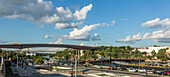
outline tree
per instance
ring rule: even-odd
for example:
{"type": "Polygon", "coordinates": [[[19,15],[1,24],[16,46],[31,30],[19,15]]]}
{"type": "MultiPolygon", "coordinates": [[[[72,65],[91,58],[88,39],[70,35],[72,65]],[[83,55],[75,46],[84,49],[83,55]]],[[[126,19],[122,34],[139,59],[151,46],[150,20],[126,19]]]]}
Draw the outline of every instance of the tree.
{"type": "Polygon", "coordinates": [[[155,47],[159,47],[156,45],[152,46],[155,47]]]}
{"type": "Polygon", "coordinates": [[[146,51],[144,52],[139,53],[141,54],[143,59],[146,59],[147,57],[147,52],[146,51]]]}
{"type": "Polygon", "coordinates": [[[0,53],[2,53],[2,49],[0,49],[0,53]]]}
{"type": "Polygon", "coordinates": [[[165,53],[166,51],[166,49],[160,49],[157,55],[157,58],[161,60],[161,61],[165,61],[168,57],[165,53]]]}
{"type": "Polygon", "coordinates": [[[131,50],[131,47],[130,46],[126,46],[127,51],[128,50],[131,50]]]}
{"type": "Polygon", "coordinates": [[[150,53],[152,54],[152,58],[156,57],[156,53],[157,52],[153,51],[150,53]]]}
{"type": "Polygon", "coordinates": [[[43,58],[48,61],[50,59],[48,58],[43,58]]]}
{"type": "Polygon", "coordinates": [[[43,59],[44,58],[40,57],[36,59],[35,62],[37,65],[39,63],[40,64],[44,63],[43,59]]]}

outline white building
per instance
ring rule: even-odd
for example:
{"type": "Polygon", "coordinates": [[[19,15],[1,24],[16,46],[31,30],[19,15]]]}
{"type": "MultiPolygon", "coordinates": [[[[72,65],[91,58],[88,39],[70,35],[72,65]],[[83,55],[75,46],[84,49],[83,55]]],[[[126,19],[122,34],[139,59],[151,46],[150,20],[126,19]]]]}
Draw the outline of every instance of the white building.
{"type": "Polygon", "coordinates": [[[27,57],[29,55],[30,56],[34,56],[32,55],[36,56],[36,53],[34,52],[26,52],[27,57]]]}
{"type": "Polygon", "coordinates": [[[163,46],[161,47],[154,47],[142,48],[138,49],[138,51],[143,52],[147,52],[147,55],[152,55],[151,52],[154,51],[157,53],[158,53],[160,49],[165,49],[169,47],[167,46],[163,46]]]}

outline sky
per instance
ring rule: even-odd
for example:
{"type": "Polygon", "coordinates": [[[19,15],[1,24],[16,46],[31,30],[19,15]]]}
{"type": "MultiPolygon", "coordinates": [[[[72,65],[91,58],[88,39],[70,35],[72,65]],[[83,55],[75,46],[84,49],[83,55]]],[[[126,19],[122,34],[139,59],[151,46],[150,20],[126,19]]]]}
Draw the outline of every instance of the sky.
{"type": "Polygon", "coordinates": [[[56,44],[72,44],[76,45],[99,46],[123,46],[142,47],[146,47],[155,45],[164,46],[170,45],[170,18],[169,20],[170,14],[170,0],[0,0],[0,44],[10,44],[14,43],[25,44],[35,43],[56,44]]]}

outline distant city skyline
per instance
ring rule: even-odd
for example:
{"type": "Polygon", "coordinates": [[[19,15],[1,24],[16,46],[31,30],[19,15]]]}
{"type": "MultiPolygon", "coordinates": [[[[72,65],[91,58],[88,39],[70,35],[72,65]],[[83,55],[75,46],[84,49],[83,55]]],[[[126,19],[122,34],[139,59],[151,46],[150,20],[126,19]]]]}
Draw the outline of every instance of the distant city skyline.
{"type": "Polygon", "coordinates": [[[78,1],[76,0],[12,0],[14,1],[8,0],[0,0],[0,24],[1,22],[0,29],[0,44],[4,44],[21,43],[21,44],[28,43],[38,43],[61,44],[72,44],[77,45],[100,46],[123,46],[142,47],[146,47],[155,45],[162,46],[170,46],[170,9],[169,0],[97,0],[99,1],[91,0],[78,1]]]}

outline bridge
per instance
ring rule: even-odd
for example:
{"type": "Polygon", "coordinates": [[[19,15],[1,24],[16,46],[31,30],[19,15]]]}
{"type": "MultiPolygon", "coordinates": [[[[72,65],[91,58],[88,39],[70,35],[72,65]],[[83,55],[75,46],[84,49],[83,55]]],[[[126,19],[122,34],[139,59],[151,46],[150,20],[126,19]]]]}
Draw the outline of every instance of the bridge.
{"type": "Polygon", "coordinates": [[[0,45],[0,48],[9,48],[20,49],[29,48],[42,47],[57,47],[66,48],[79,49],[88,49],[93,50],[106,49],[104,48],[99,47],[85,46],[75,45],[61,44],[9,44],[5,45],[0,45]]]}

